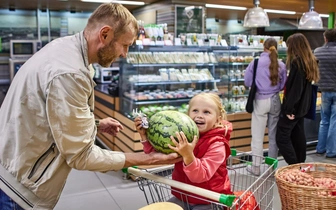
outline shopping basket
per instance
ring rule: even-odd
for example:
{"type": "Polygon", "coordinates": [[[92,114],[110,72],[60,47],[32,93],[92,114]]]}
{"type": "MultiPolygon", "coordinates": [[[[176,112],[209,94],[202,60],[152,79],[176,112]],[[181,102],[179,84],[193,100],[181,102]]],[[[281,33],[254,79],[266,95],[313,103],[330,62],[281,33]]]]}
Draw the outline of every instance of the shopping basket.
{"type": "Polygon", "coordinates": [[[181,197],[185,198],[183,201],[184,204],[183,209],[189,209],[188,196],[191,196],[200,200],[203,200],[209,203],[209,209],[230,209],[235,209],[248,210],[253,209],[270,210],[273,206],[273,188],[275,184],[274,173],[278,163],[277,159],[266,157],[254,156],[248,153],[239,152],[233,149],[227,163],[231,185],[231,190],[235,192],[240,192],[240,196],[222,194],[183,183],[171,179],[172,172],[174,168],[174,165],[163,166],[148,170],[149,169],[143,170],[131,167],[127,169],[129,173],[137,177],[136,179],[139,187],[143,192],[146,200],[148,204],[159,202],[166,202],[173,197],[171,191],[174,190],[181,194],[181,197]],[[251,164],[251,157],[256,158],[261,158],[262,160],[261,170],[262,172],[260,176],[251,175],[246,169],[247,166],[251,164]],[[255,201],[253,208],[248,208],[250,200],[252,196],[255,201]]]}
{"type": "Polygon", "coordinates": [[[287,210],[295,209],[306,210],[332,210],[336,209],[336,202],[335,189],[330,189],[322,187],[318,187],[298,185],[284,180],[283,175],[290,170],[295,169],[300,169],[309,167],[311,168],[305,172],[315,178],[327,178],[336,179],[336,164],[318,163],[300,163],[286,166],[280,168],[276,171],[275,176],[280,198],[282,207],[282,209],[287,210]],[[330,196],[326,196],[327,193],[330,196]]]}

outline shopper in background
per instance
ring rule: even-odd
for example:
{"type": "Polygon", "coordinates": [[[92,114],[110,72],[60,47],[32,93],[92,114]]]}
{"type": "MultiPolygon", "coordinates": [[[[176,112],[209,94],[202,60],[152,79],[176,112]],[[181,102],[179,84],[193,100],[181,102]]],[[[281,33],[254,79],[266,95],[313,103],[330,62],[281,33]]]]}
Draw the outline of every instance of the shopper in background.
{"type": "MultiPolygon", "coordinates": [[[[168,147],[180,154],[184,160],[175,163],[172,179],[223,194],[232,194],[228,172],[226,165],[227,160],[231,153],[229,143],[230,136],[232,129],[232,124],[226,120],[226,113],[218,95],[211,93],[201,93],[194,96],[189,103],[188,115],[195,121],[200,133],[200,137],[198,141],[196,137],[190,144],[187,140],[183,132],[176,132],[177,142],[172,136],[171,138],[174,144],[168,147]]],[[[174,197],[169,200],[187,209],[211,209],[211,204],[209,208],[209,202],[192,197],[193,195],[186,197],[182,194],[172,190],[174,197]]],[[[141,117],[137,117],[134,121],[137,129],[141,137],[145,152],[150,152],[155,150],[147,140],[146,130],[143,127],[141,117]]],[[[185,193],[187,196],[191,193],[185,193]]]]}
{"type": "Polygon", "coordinates": [[[117,57],[126,57],[130,45],[134,42],[138,32],[137,20],[133,16],[126,8],[119,4],[106,3],[100,6],[93,12],[83,32],[70,36],[57,39],[48,44],[28,60],[20,69],[14,78],[0,110],[0,209],[53,209],[59,198],[71,169],[86,170],[103,172],[120,169],[133,165],[175,163],[179,159],[176,153],[168,155],[158,153],[144,154],[115,152],[99,148],[94,143],[97,130],[115,135],[123,128],[119,122],[111,118],[101,119],[96,125],[93,112],[94,106],[94,83],[90,74],[89,64],[97,63],[108,68],[117,57]]]}
{"type": "MultiPolygon", "coordinates": [[[[252,161],[252,166],[248,166],[247,170],[254,175],[260,175],[260,167],[262,158],[258,158],[255,156],[263,156],[263,144],[266,124],[268,128],[268,138],[269,144],[268,157],[277,158],[278,154],[278,148],[276,144],[276,126],[279,118],[281,103],[279,93],[284,87],[287,76],[287,72],[285,64],[278,60],[278,54],[277,50],[278,42],[273,38],[268,38],[264,43],[264,51],[260,56],[258,63],[256,74],[256,81],[257,90],[254,102],[254,108],[251,121],[252,137],[251,147],[253,156],[255,157],[252,161]]],[[[248,66],[244,78],[245,84],[247,87],[251,87],[253,81],[254,61],[252,61],[248,66]]]]}
{"type": "Polygon", "coordinates": [[[306,140],[304,128],[304,118],[310,108],[312,97],[312,81],[317,82],[319,79],[319,73],[317,61],[305,36],[300,33],[296,33],[287,38],[287,66],[290,71],[285,86],[283,104],[282,104],[280,117],[277,126],[276,141],[280,152],[288,164],[293,164],[305,162],[306,156],[306,140]]]}
{"type": "Polygon", "coordinates": [[[314,53],[319,62],[320,77],[320,81],[318,83],[319,90],[321,91],[322,100],[321,107],[321,118],[318,137],[318,143],[316,149],[316,153],[321,155],[326,153],[326,158],[336,158],[336,92],[336,29],[329,29],[324,32],[324,38],[325,42],[324,46],[315,49],[314,53]]]}

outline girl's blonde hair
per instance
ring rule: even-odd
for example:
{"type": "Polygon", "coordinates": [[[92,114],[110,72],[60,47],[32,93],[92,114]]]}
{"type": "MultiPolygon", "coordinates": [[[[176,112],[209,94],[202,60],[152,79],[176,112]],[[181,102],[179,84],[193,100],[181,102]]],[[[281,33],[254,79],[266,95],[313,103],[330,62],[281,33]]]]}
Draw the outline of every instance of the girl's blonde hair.
{"type": "Polygon", "coordinates": [[[292,62],[295,62],[297,66],[302,68],[301,69],[306,72],[306,79],[311,82],[313,81],[316,82],[319,80],[319,72],[317,60],[312,51],[308,41],[304,35],[300,33],[295,33],[288,38],[286,42],[288,47],[287,50],[287,59],[286,64],[289,69],[292,62]]]}
{"type": "MultiPolygon", "coordinates": [[[[221,100],[219,96],[217,94],[211,93],[206,93],[202,92],[194,96],[189,102],[190,105],[196,97],[201,97],[205,99],[206,100],[210,100],[214,102],[217,108],[217,114],[222,120],[226,120],[227,118],[226,112],[223,105],[221,100]]],[[[220,124],[216,127],[223,127],[221,122],[218,123],[220,124]]],[[[189,105],[188,114],[191,111],[189,105]]]]}
{"type": "Polygon", "coordinates": [[[279,80],[279,67],[278,58],[277,45],[278,45],[277,41],[273,38],[268,38],[264,43],[264,48],[270,51],[269,57],[270,57],[271,62],[269,67],[271,84],[273,86],[277,85],[279,80]]]}
{"type": "Polygon", "coordinates": [[[138,31],[138,24],[136,18],[131,14],[129,10],[122,5],[117,3],[104,3],[99,6],[91,15],[88,20],[87,26],[86,26],[85,30],[90,30],[97,27],[101,27],[103,25],[108,25],[114,28],[114,37],[117,38],[121,35],[126,33],[128,29],[130,28],[125,26],[130,26],[134,31],[134,35],[136,38],[138,31]]]}

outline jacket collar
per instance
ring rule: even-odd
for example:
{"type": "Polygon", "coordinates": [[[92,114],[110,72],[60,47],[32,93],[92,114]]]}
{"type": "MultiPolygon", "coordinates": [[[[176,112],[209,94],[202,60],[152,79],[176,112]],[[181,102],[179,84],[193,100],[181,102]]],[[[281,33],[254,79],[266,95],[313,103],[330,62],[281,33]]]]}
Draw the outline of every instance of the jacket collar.
{"type": "Polygon", "coordinates": [[[328,47],[335,47],[336,46],[336,42],[328,42],[323,46],[328,47]]]}
{"type": "Polygon", "coordinates": [[[80,48],[81,46],[81,51],[83,58],[84,63],[87,68],[90,64],[88,60],[88,47],[87,40],[85,39],[83,31],[80,32],[75,35],[78,40],[79,40],[80,48]]]}

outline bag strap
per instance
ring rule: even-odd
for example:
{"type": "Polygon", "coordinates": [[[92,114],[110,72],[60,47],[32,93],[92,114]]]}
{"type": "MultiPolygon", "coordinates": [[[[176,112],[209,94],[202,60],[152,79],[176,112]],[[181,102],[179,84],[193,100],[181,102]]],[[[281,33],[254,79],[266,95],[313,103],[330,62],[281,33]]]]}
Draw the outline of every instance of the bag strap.
{"type": "Polygon", "coordinates": [[[253,77],[253,83],[255,83],[256,74],[258,63],[258,59],[257,57],[254,61],[253,77]]]}

